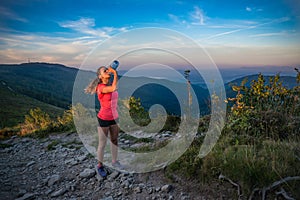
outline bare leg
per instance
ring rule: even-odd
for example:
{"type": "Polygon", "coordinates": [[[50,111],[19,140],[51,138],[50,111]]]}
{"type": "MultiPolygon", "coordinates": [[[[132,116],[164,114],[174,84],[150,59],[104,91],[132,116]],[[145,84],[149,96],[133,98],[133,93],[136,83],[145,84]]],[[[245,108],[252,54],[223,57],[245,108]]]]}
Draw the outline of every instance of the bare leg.
{"type": "Polygon", "coordinates": [[[97,153],[98,163],[102,165],[104,157],[104,152],[106,144],[109,128],[107,127],[98,127],[98,135],[99,139],[97,153]]]}
{"type": "Polygon", "coordinates": [[[110,132],[110,136],[111,144],[110,142],[112,157],[112,163],[116,162],[117,161],[118,151],[118,142],[119,128],[117,124],[116,124],[114,125],[113,125],[109,127],[110,132]]]}

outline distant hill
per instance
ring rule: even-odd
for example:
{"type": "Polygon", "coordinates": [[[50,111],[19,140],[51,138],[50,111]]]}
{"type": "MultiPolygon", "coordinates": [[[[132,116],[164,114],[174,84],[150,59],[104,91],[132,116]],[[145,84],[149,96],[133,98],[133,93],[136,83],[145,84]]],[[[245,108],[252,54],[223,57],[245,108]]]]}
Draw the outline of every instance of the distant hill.
{"type": "MultiPolygon", "coordinates": [[[[44,107],[50,114],[53,107],[53,114],[60,110],[57,107],[67,110],[72,103],[72,96],[74,83],[79,69],[64,66],[59,64],[39,63],[25,63],[12,65],[0,64],[0,78],[1,84],[6,84],[1,86],[1,123],[12,124],[22,121],[25,111],[28,112],[29,108],[36,107],[44,107]],[[18,118],[16,115],[17,110],[23,110],[18,118]],[[42,102],[53,105],[55,107],[41,105],[42,102]],[[24,101],[19,102],[22,98],[24,101]]],[[[174,114],[181,115],[180,105],[180,101],[187,105],[187,84],[185,83],[162,79],[157,79],[145,77],[132,77],[120,76],[120,83],[122,80],[124,84],[119,84],[119,90],[120,98],[127,98],[131,88],[138,86],[132,95],[137,98],[141,98],[142,106],[148,109],[155,104],[159,104],[165,107],[169,114],[174,114]],[[165,86],[169,86],[176,89],[180,94],[180,99],[178,100],[176,94],[165,86]]],[[[201,114],[205,114],[209,113],[209,91],[196,80],[192,81],[192,87],[196,94],[193,100],[197,97],[200,108],[201,114]]],[[[84,89],[95,76],[95,72],[79,70],[83,74],[83,78],[76,81],[81,82],[76,90],[82,95],[82,98],[95,98],[92,96],[84,94],[84,89]]],[[[231,97],[235,95],[231,88],[231,85],[239,85],[245,77],[233,79],[235,73],[231,70],[231,81],[225,84],[227,97],[231,97]]],[[[290,88],[296,85],[295,77],[287,76],[281,76],[281,79],[286,86],[290,88]]],[[[252,80],[257,79],[257,75],[247,75],[249,86],[252,80]]],[[[266,81],[269,81],[269,76],[265,75],[266,81]]],[[[239,74],[237,77],[241,77],[239,74]]]]}
{"type": "Polygon", "coordinates": [[[23,122],[24,122],[24,117],[27,113],[28,115],[29,110],[34,108],[39,107],[50,115],[50,117],[55,117],[63,114],[64,109],[55,106],[39,101],[35,99],[21,94],[17,92],[16,92],[11,88],[3,81],[1,81],[0,84],[0,103],[1,107],[0,112],[0,129],[6,127],[11,127],[23,122]]]}
{"type": "MultiPolygon", "coordinates": [[[[181,106],[188,106],[188,100],[187,83],[182,83],[176,82],[163,79],[155,79],[144,77],[133,78],[127,77],[122,77],[119,82],[123,81],[127,84],[120,84],[119,88],[119,92],[121,97],[125,97],[129,93],[128,88],[134,88],[134,86],[141,86],[134,91],[133,96],[141,99],[142,105],[148,110],[152,105],[157,104],[162,105],[166,109],[169,114],[181,115],[181,106]]],[[[201,113],[209,113],[208,107],[206,104],[209,95],[208,90],[203,88],[198,85],[192,85],[191,87],[195,94],[193,103],[196,102],[195,98],[197,98],[200,105],[201,113]]]]}
{"type": "Polygon", "coordinates": [[[66,108],[71,104],[73,83],[75,79],[78,70],[74,68],[67,67],[63,65],[58,64],[38,63],[23,63],[25,64],[4,65],[0,65],[0,81],[3,81],[16,92],[26,95],[39,100],[59,107],[66,108]]]}
{"type": "MultiPolygon", "coordinates": [[[[258,74],[254,75],[249,75],[244,77],[238,78],[230,82],[226,84],[225,83],[226,93],[228,97],[232,97],[235,96],[236,93],[231,89],[233,85],[237,85],[237,86],[241,85],[242,81],[246,79],[247,81],[245,85],[245,86],[250,87],[253,80],[257,80],[258,78],[258,74]]],[[[290,89],[296,86],[297,86],[296,77],[288,76],[280,76],[280,77],[279,81],[282,82],[282,85],[287,88],[291,88],[290,89]]],[[[265,83],[265,84],[269,84],[269,81],[271,77],[275,77],[273,76],[264,75],[265,83]]]]}
{"type": "MultiPolygon", "coordinates": [[[[0,65],[0,81],[4,82],[7,86],[17,93],[22,94],[27,96],[52,105],[66,109],[72,104],[72,95],[74,83],[77,74],[79,70],[74,68],[67,67],[59,64],[39,63],[23,63],[25,64],[5,65],[0,65]]],[[[165,80],[160,80],[143,77],[118,77],[127,83],[119,87],[120,98],[128,98],[129,89],[137,85],[144,85],[138,89],[131,95],[141,99],[142,105],[147,109],[156,103],[164,106],[168,113],[180,115],[180,107],[175,95],[168,89],[160,85],[172,85],[172,87],[181,92],[181,96],[185,99],[185,103],[187,103],[187,91],[186,83],[181,83],[165,80]],[[145,85],[144,86],[145,81],[153,83],[145,85]]],[[[85,75],[80,85],[81,88],[76,88],[83,96],[83,98],[88,98],[89,95],[84,94],[84,87],[95,77],[95,73],[90,71],[80,71],[85,75]]],[[[197,85],[192,86],[201,102],[201,104],[207,99],[208,91],[197,85]]],[[[10,102],[6,100],[0,104],[4,107],[10,102]]],[[[202,112],[207,112],[207,105],[203,105],[202,112]]],[[[7,93],[2,96],[10,96],[10,93],[7,93]]],[[[11,108],[16,108],[16,105],[12,105],[11,108]]],[[[27,99],[26,101],[32,101],[27,99]]]]}

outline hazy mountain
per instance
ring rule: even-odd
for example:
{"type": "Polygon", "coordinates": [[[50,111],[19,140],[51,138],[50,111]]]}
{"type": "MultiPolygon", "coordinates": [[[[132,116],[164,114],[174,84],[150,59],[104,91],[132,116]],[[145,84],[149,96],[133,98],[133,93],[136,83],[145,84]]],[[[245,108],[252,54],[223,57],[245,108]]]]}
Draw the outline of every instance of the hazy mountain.
{"type": "MultiPolygon", "coordinates": [[[[163,79],[156,79],[144,77],[133,78],[129,77],[121,77],[120,82],[119,91],[120,97],[128,97],[131,88],[138,88],[131,95],[141,99],[143,106],[147,109],[156,104],[162,105],[170,114],[175,114],[180,115],[183,108],[188,105],[188,91],[186,83],[181,83],[167,80],[163,79]]],[[[206,103],[209,94],[207,89],[203,89],[203,88],[197,85],[192,85],[190,90],[193,102],[196,102],[196,98],[198,99],[198,103],[200,104],[202,112],[208,113],[208,109],[206,103]],[[191,92],[194,91],[194,94],[191,92]]]]}
{"type": "MultiPolygon", "coordinates": [[[[75,79],[79,71],[77,68],[72,68],[57,64],[39,63],[24,63],[26,64],[12,65],[0,65],[0,80],[3,81],[16,92],[62,108],[68,108],[68,106],[72,104],[72,97],[73,89],[82,96],[80,98],[88,98],[89,95],[84,94],[84,89],[88,84],[92,80],[95,78],[95,73],[90,71],[84,71],[80,70],[80,77],[75,79]],[[76,79],[77,85],[73,86],[76,79]]],[[[187,87],[186,83],[181,83],[160,79],[155,79],[144,77],[123,77],[119,77],[120,80],[119,89],[120,98],[127,98],[132,95],[137,98],[141,98],[142,104],[146,109],[155,104],[160,104],[164,106],[168,113],[180,114],[180,104],[187,104],[188,98],[187,87]],[[132,91],[130,90],[136,86],[136,91],[132,91]],[[171,87],[173,89],[168,89],[167,87],[171,87]]],[[[206,90],[197,85],[192,85],[199,102],[203,103],[207,99],[208,93],[206,90]]]]}
{"type": "MultiPolygon", "coordinates": [[[[253,80],[257,80],[258,78],[258,74],[254,74],[256,75],[251,75],[235,79],[236,80],[231,81],[225,85],[240,85],[242,81],[246,79],[247,81],[245,85],[248,86],[250,86],[253,80]]],[[[279,82],[282,82],[282,84],[284,87],[291,88],[295,87],[297,85],[296,78],[291,76],[280,76],[279,82]]],[[[269,81],[271,77],[275,77],[273,76],[264,75],[265,83],[265,84],[269,84],[269,81]]]]}
{"type": "MultiPolygon", "coordinates": [[[[228,82],[230,83],[225,84],[225,86],[227,97],[231,97],[235,96],[236,93],[231,89],[233,85],[240,86],[243,80],[247,80],[245,86],[250,87],[253,81],[258,79],[258,74],[255,75],[251,75],[235,79],[235,80],[228,82]]],[[[296,86],[297,86],[296,77],[288,76],[280,76],[279,82],[282,82],[282,85],[287,88],[291,88],[290,89],[296,86]]],[[[269,84],[270,80],[271,77],[275,77],[273,76],[264,75],[265,84],[269,84]]]]}
{"type": "Polygon", "coordinates": [[[0,65],[0,80],[5,81],[7,85],[17,92],[39,100],[59,107],[66,108],[71,104],[73,83],[75,79],[78,70],[74,68],[67,67],[59,64],[37,63],[25,63],[18,65],[0,65]]]}
{"type": "MultiPolygon", "coordinates": [[[[95,73],[90,71],[85,71],[58,64],[40,63],[24,63],[26,64],[4,65],[0,65],[0,81],[6,84],[5,89],[10,88],[16,94],[22,94],[27,96],[52,105],[66,109],[72,104],[72,94],[74,98],[73,90],[81,97],[76,99],[83,102],[88,98],[92,98],[92,101],[95,102],[95,97],[90,95],[84,94],[84,89],[91,80],[95,79],[95,73]]],[[[181,115],[181,106],[186,106],[188,103],[188,91],[186,81],[166,80],[162,78],[134,77],[120,76],[119,92],[120,98],[127,98],[131,95],[141,99],[142,105],[147,109],[156,103],[164,106],[168,113],[181,115]]],[[[243,74],[248,77],[248,86],[253,79],[257,79],[257,75],[246,74],[249,73],[255,73],[258,68],[238,68],[236,69],[225,69],[221,70],[221,74],[224,80],[227,96],[235,95],[231,89],[231,84],[239,85],[244,78],[243,74]]],[[[192,85],[192,91],[195,93],[192,98],[194,104],[197,99],[200,106],[201,112],[205,114],[209,111],[209,93],[203,80],[200,75],[191,71],[190,78],[192,85]]],[[[1,113],[4,113],[2,109],[15,100],[11,100],[7,97],[14,94],[4,92],[2,96],[1,107],[1,113]]],[[[287,87],[292,87],[296,85],[295,77],[287,76],[281,76],[281,79],[287,87]]],[[[16,105],[12,103],[10,108],[20,109],[24,104],[16,105]]],[[[290,74],[294,73],[291,68],[283,68],[288,69],[290,74]]],[[[26,102],[35,102],[31,99],[27,99],[26,102]]],[[[270,72],[271,68],[268,68],[264,73],[270,72]]],[[[276,75],[275,70],[272,75],[276,75]]],[[[268,76],[264,76],[268,80],[268,76]]]]}

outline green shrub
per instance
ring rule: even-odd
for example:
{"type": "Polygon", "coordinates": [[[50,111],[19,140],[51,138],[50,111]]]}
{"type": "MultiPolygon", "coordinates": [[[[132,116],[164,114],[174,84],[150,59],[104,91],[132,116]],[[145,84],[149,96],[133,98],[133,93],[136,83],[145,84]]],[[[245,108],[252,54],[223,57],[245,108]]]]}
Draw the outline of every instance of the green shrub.
{"type": "Polygon", "coordinates": [[[75,108],[71,107],[69,110],[65,110],[63,116],[58,116],[56,120],[55,119],[51,119],[48,114],[43,111],[39,108],[31,109],[27,115],[25,115],[25,119],[23,123],[18,126],[21,128],[15,127],[14,130],[18,129],[17,133],[15,130],[14,134],[18,133],[22,136],[29,135],[36,137],[44,137],[53,132],[58,132],[75,131],[75,127],[73,119],[73,113],[75,108]]]}
{"type": "Polygon", "coordinates": [[[23,124],[21,124],[21,126],[20,135],[24,136],[25,135],[36,132],[36,131],[45,130],[50,126],[51,126],[53,122],[52,121],[47,113],[43,112],[40,108],[36,108],[30,110],[28,115],[25,115],[25,120],[23,124]]]}
{"type": "Polygon", "coordinates": [[[248,88],[243,85],[247,82],[245,81],[239,86],[233,86],[232,89],[237,92],[236,98],[229,98],[228,100],[234,103],[230,110],[228,117],[227,124],[224,130],[225,133],[239,135],[249,135],[263,139],[266,138],[271,138],[277,140],[292,138],[299,135],[300,129],[300,84],[291,89],[284,87],[280,81],[280,76],[271,77],[267,85],[263,75],[259,74],[258,80],[253,80],[251,86],[248,88]]]}
{"type": "Polygon", "coordinates": [[[140,98],[136,99],[135,97],[130,97],[129,100],[129,110],[130,116],[134,123],[140,126],[145,126],[149,124],[150,122],[150,120],[148,112],[146,111],[145,110],[141,104],[141,102],[140,98]]]}
{"type": "MultiPolygon", "coordinates": [[[[239,86],[233,86],[233,90],[237,92],[236,97],[227,100],[233,103],[227,114],[227,122],[217,143],[211,152],[205,158],[199,159],[198,154],[204,137],[195,139],[192,144],[180,158],[167,167],[168,174],[176,172],[190,178],[197,179],[201,182],[211,181],[217,178],[221,174],[240,184],[244,194],[248,196],[254,188],[263,188],[285,177],[292,176],[298,176],[300,173],[299,151],[300,147],[300,85],[300,75],[298,70],[297,80],[298,85],[291,89],[288,89],[282,86],[279,75],[271,78],[268,84],[260,73],[258,80],[254,80],[249,88],[245,86],[246,80],[239,86]]],[[[200,119],[198,132],[203,133],[207,130],[209,119],[209,115],[200,119]]],[[[285,183],[287,190],[299,198],[297,191],[299,187],[299,180],[298,183],[285,183]]]]}
{"type": "Polygon", "coordinates": [[[75,125],[73,119],[73,109],[75,108],[71,107],[69,110],[65,110],[63,115],[62,117],[58,116],[56,126],[57,130],[62,131],[75,131],[75,125]]]}

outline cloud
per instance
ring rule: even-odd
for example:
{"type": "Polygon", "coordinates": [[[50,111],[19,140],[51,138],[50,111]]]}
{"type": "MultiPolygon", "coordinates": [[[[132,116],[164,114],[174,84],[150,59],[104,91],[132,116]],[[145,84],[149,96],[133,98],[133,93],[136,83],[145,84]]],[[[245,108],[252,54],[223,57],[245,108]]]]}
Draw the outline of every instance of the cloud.
{"type": "Polygon", "coordinates": [[[11,19],[9,20],[14,20],[22,22],[28,22],[28,20],[19,16],[19,15],[7,8],[0,6],[0,16],[4,18],[11,19]]]}
{"type": "Polygon", "coordinates": [[[87,35],[96,36],[102,38],[110,38],[113,34],[126,31],[127,29],[127,27],[116,28],[112,27],[106,27],[96,28],[96,26],[95,19],[91,18],[87,18],[83,17],[78,20],[74,21],[70,21],[58,22],[59,25],[64,28],[68,28],[80,33],[86,34],[87,35]]]}
{"type": "Polygon", "coordinates": [[[86,29],[92,27],[96,26],[95,25],[95,20],[91,18],[80,18],[79,20],[75,21],[67,21],[59,23],[60,26],[65,28],[69,28],[77,30],[80,30],[82,28],[86,29]]]}
{"type": "MultiPolygon", "coordinates": [[[[2,63],[21,63],[26,62],[30,57],[32,62],[47,62],[62,63],[69,66],[79,67],[83,61],[96,46],[115,33],[127,31],[126,27],[117,28],[111,27],[106,27],[96,28],[95,20],[90,18],[82,18],[76,21],[65,21],[60,23],[61,26],[75,31],[77,36],[75,38],[73,33],[64,33],[63,36],[57,36],[62,33],[48,35],[44,35],[40,33],[32,33],[8,30],[4,32],[0,35],[0,59],[2,63]]],[[[101,55],[106,54],[103,51],[101,55]]]]}
{"type": "MultiPolygon", "coordinates": [[[[18,63],[27,62],[28,58],[33,62],[44,62],[61,63],[68,66],[79,67],[87,57],[92,55],[89,54],[102,40],[97,37],[91,36],[82,36],[75,38],[66,38],[51,36],[43,36],[31,34],[10,35],[0,36],[0,59],[4,63],[18,63]]],[[[251,46],[236,44],[232,44],[223,46],[217,43],[214,45],[205,47],[211,54],[213,59],[218,64],[239,65],[237,64],[254,65],[270,64],[279,65],[293,65],[299,61],[298,57],[300,52],[298,47],[280,47],[279,45],[270,47],[257,46],[251,46]]],[[[101,49],[101,54],[93,53],[92,56],[95,56],[95,62],[93,66],[97,66],[101,63],[107,64],[107,59],[116,54],[125,56],[123,58],[125,63],[134,64],[135,61],[144,58],[150,60],[159,58],[164,59],[172,64],[176,65],[177,61],[172,58],[174,57],[166,56],[159,51],[159,55],[153,54],[149,54],[146,50],[137,51],[137,54],[131,53],[127,58],[123,51],[130,45],[130,49],[139,49],[140,45],[138,41],[128,44],[125,37],[123,44],[121,40],[112,46],[106,49],[101,49]],[[135,55],[139,57],[132,59],[135,55]]],[[[188,43],[180,38],[172,37],[168,36],[171,38],[158,43],[150,43],[144,46],[155,47],[165,47],[168,49],[172,49],[176,52],[178,48],[183,49],[189,52],[191,56],[199,57],[199,55],[193,55],[194,50],[189,48],[188,43]]],[[[267,35],[255,35],[252,37],[267,36],[267,35]]]]}
{"type": "Polygon", "coordinates": [[[214,23],[216,25],[207,25],[207,28],[220,29],[237,29],[248,28],[246,27],[257,25],[258,23],[257,21],[243,20],[238,20],[240,19],[234,20],[224,20],[220,19],[216,20],[215,18],[214,23]]]}
{"type": "Polygon", "coordinates": [[[102,40],[96,37],[87,37],[65,38],[54,36],[44,36],[33,34],[23,33],[1,35],[0,38],[1,41],[0,46],[0,58],[3,63],[18,63],[27,62],[27,59],[30,57],[32,62],[49,62],[62,63],[71,66],[79,66],[82,61],[87,54],[102,40]]]}
{"type": "Polygon", "coordinates": [[[248,12],[259,12],[263,11],[263,9],[254,7],[250,7],[248,6],[244,9],[248,12]]]}
{"type": "Polygon", "coordinates": [[[252,35],[248,36],[250,37],[265,37],[278,36],[282,36],[287,35],[287,33],[281,32],[277,32],[275,33],[265,33],[252,35]]]}
{"type": "Polygon", "coordinates": [[[80,18],[79,20],[58,22],[58,24],[62,27],[75,31],[77,37],[74,37],[74,33],[63,33],[63,36],[58,36],[62,33],[51,34],[31,33],[0,28],[1,33],[0,38],[0,59],[2,63],[18,63],[27,62],[28,57],[33,62],[53,62],[66,64],[66,65],[79,67],[84,58],[93,50],[93,48],[106,39],[112,37],[114,34],[127,31],[127,27],[122,27],[118,28],[112,27],[103,27],[97,28],[95,20],[92,18],[80,18]]]}
{"type": "Polygon", "coordinates": [[[246,7],[246,11],[251,12],[253,10],[249,7],[246,7]]]}
{"type": "Polygon", "coordinates": [[[193,10],[194,11],[189,12],[188,15],[189,16],[179,16],[172,14],[168,14],[168,16],[171,20],[177,24],[182,25],[186,25],[184,26],[190,27],[190,25],[194,25],[198,26],[201,25],[205,25],[205,20],[209,18],[208,17],[204,15],[204,13],[202,9],[201,9],[197,6],[195,6],[193,10]]]}
{"type": "Polygon", "coordinates": [[[257,38],[260,37],[270,37],[277,36],[290,37],[288,38],[293,37],[299,37],[299,33],[297,33],[297,32],[293,30],[289,30],[289,31],[272,32],[267,33],[263,33],[259,34],[249,35],[249,37],[257,38]]]}
{"type": "Polygon", "coordinates": [[[246,26],[239,28],[237,28],[233,30],[223,32],[212,35],[204,39],[204,41],[206,40],[210,40],[216,38],[222,37],[223,36],[228,35],[239,32],[251,29],[255,29],[259,27],[262,27],[267,25],[281,23],[285,22],[290,21],[290,18],[288,17],[281,17],[283,18],[278,18],[273,20],[262,23],[257,23],[250,21],[246,21],[243,23],[247,25],[246,26]]]}
{"type": "Polygon", "coordinates": [[[172,14],[168,14],[168,17],[173,21],[178,24],[186,24],[186,20],[181,20],[180,17],[177,16],[172,14]]]}
{"type": "Polygon", "coordinates": [[[205,25],[204,19],[205,21],[205,16],[203,10],[202,10],[197,6],[195,6],[193,12],[190,13],[190,15],[194,21],[194,23],[192,24],[199,25],[205,25]]]}

